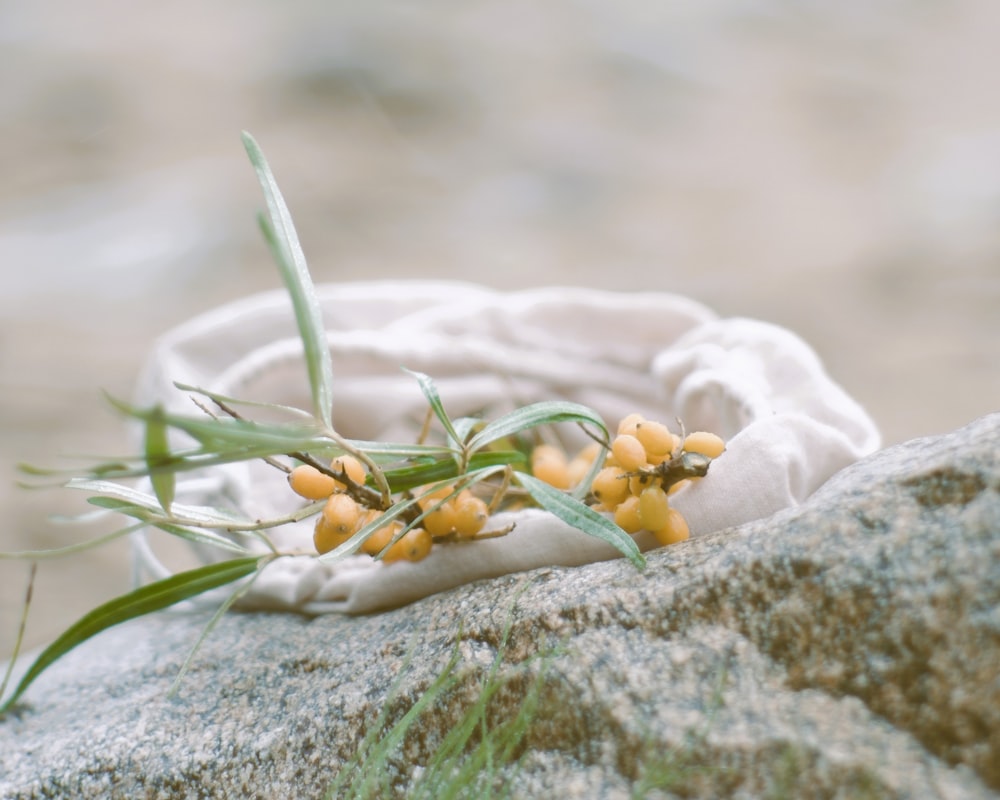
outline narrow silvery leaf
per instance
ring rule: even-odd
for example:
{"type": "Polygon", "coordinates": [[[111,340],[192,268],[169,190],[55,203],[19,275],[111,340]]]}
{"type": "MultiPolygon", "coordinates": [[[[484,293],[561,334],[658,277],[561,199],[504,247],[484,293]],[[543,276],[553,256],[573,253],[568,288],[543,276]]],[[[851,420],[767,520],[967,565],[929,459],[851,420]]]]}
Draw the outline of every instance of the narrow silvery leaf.
{"type": "Polygon", "coordinates": [[[641,568],[645,566],[645,559],[632,538],[625,531],[608,519],[569,495],[532,476],[517,472],[516,479],[540,506],[565,522],[587,534],[612,544],[637,567],[641,568]]]}
{"type": "Polygon", "coordinates": [[[163,510],[169,514],[174,497],[176,482],[176,473],[168,467],[171,459],[164,412],[161,406],[157,405],[152,411],[146,422],[144,447],[146,464],[155,494],[163,510]]]}
{"type": "Polygon", "coordinates": [[[442,424],[447,434],[456,446],[461,446],[462,442],[459,434],[445,410],[436,387],[432,379],[426,374],[407,369],[403,370],[416,378],[423,393],[434,413],[442,424]]]}
{"type": "MultiPolygon", "coordinates": [[[[100,496],[88,498],[88,502],[101,507],[118,509],[124,504],[151,512],[150,518],[162,518],[156,499],[145,492],[113,482],[97,480],[77,479],[67,482],[66,487],[95,493],[100,496]]],[[[206,527],[223,527],[248,523],[250,520],[223,509],[205,506],[182,505],[174,503],[173,508],[174,516],[186,518],[206,527]]]]}
{"type": "Polygon", "coordinates": [[[476,450],[489,443],[540,425],[549,425],[564,422],[574,422],[593,425],[606,437],[608,432],[605,424],[599,415],[591,409],[580,404],[566,401],[542,401],[521,408],[504,415],[484,426],[468,443],[469,450],[476,450]]]}
{"type": "Polygon", "coordinates": [[[260,219],[262,230],[278,266],[292,302],[306,360],[315,412],[328,428],[332,428],[333,382],[332,361],[327,343],[321,308],[291,216],[269,166],[259,146],[249,133],[243,132],[242,139],[250,160],[255,169],[267,203],[268,215],[260,219]]]}

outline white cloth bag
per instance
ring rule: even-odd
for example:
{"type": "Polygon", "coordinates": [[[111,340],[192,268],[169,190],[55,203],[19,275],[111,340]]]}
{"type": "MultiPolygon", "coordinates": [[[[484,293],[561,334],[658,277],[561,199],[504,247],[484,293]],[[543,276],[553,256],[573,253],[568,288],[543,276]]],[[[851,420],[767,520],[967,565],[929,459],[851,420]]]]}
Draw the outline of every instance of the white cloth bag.
{"type": "MultiPolygon", "coordinates": [[[[416,382],[402,367],[429,374],[452,417],[482,413],[487,419],[542,398],[572,400],[596,409],[612,429],[619,419],[634,410],[672,426],[679,417],[688,430],[711,430],[727,440],[727,451],[712,464],[708,477],[672,497],[695,537],[757,519],[803,501],[834,473],[879,447],[878,431],[864,410],[827,376],[814,352],[799,337],[778,326],[748,319],[721,319],[695,301],[666,293],[615,293],[575,288],[549,288],[506,293],[455,282],[373,282],[319,286],[335,373],[334,424],[341,435],[362,439],[413,441],[428,408],[416,382]]],[[[618,551],[537,509],[497,517],[496,526],[515,521],[515,529],[503,538],[435,547],[424,562],[383,565],[361,555],[330,565],[306,556],[283,558],[268,566],[241,600],[242,606],[320,613],[363,613],[397,606],[464,583],[544,566],[571,566],[618,557],[618,551]]],[[[283,292],[270,292],[216,309],[169,332],[158,342],[140,378],[136,401],[191,413],[191,399],[172,385],[177,381],[243,399],[310,407],[308,384],[290,302],[283,292]]],[[[289,491],[283,473],[259,461],[217,468],[178,480],[177,502],[234,507],[252,518],[286,513],[301,502],[289,491]]],[[[137,581],[169,574],[143,534],[136,538],[137,581]]],[[[310,550],[312,520],[273,530],[272,538],[283,548],[310,550]]],[[[568,448],[585,443],[574,426],[562,426],[568,448]]],[[[205,561],[224,557],[198,549],[205,561]]],[[[639,536],[643,550],[655,543],[639,536]]]]}

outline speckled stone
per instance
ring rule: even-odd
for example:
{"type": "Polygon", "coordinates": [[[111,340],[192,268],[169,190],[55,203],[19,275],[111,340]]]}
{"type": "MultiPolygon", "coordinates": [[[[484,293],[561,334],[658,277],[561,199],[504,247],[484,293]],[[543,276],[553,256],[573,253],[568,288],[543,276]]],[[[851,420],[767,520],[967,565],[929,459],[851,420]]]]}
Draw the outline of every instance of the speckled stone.
{"type": "Polygon", "coordinates": [[[390,768],[400,795],[413,771],[453,726],[495,657],[506,625],[510,629],[495,714],[510,714],[540,674],[539,713],[527,733],[527,756],[505,776],[514,798],[826,797],[987,798],[1000,793],[1000,413],[946,436],[917,440],[880,452],[837,475],[803,506],[752,524],[655,552],[642,573],[622,561],[515,575],[454,590],[392,612],[364,618],[229,614],[206,641],[175,700],[166,691],[206,618],[167,613],[118,627],[85,644],[37,681],[20,712],[0,723],[0,795],[4,798],[95,798],[320,797],[385,704],[397,720],[444,668],[459,642],[458,690],[429,713],[390,768]]]}

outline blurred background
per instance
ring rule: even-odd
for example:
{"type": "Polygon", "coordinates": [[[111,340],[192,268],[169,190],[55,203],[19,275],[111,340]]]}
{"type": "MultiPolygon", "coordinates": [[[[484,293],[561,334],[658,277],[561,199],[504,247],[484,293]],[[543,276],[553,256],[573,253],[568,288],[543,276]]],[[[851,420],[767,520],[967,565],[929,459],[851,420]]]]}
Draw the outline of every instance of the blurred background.
{"type": "MultiPolygon", "coordinates": [[[[1000,53],[1000,4],[986,0],[818,3],[807,0],[703,0],[384,2],[185,0],[137,7],[123,0],[0,2],[0,464],[1,550],[60,546],[82,535],[46,519],[86,508],[71,492],[27,492],[15,486],[17,461],[52,465],[73,454],[115,455],[130,447],[121,422],[108,409],[100,390],[127,398],[144,354],[163,331],[214,305],[280,285],[253,219],[262,199],[238,137],[249,129],[262,145],[286,196],[316,280],[458,278],[506,288],[569,283],[628,291],[665,290],[692,296],[724,314],[756,317],[789,326],[816,348],[831,374],[873,414],[888,444],[954,429],[1000,406],[1000,53]]],[[[92,606],[128,589],[127,544],[120,542],[84,556],[41,562],[26,644],[43,644],[92,606]]],[[[27,579],[27,563],[0,561],[0,657],[11,652],[27,579]]]]}

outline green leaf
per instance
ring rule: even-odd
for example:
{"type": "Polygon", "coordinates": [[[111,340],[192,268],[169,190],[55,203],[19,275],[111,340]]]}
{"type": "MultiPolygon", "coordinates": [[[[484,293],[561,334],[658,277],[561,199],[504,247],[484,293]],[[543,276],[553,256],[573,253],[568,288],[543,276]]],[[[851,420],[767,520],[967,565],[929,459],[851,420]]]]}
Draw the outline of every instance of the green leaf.
{"type": "Polygon", "coordinates": [[[633,539],[623,530],[608,519],[573,497],[528,474],[517,473],[516,481],[522,485],[540,506],[568,524],[588,534],[611,544],[620,551],[638,568],[644,568],[646,561],[633,539]]]}
{"type": "MultiPolygon", "coordinates": [[[[67,488],[93,492],[101,496],[88,498],[91,504],[114,510],[120,510],[127,506],[142,509],[153,513],[150,519],[163,517],[154,497],[139,490],[109,481],[80,479],[74,479],[66,484],[67,488]]],[[[249,519],[212,507],[174,504],[173,515],[194,521],[207,527],[223,528],[234,524],[239,525],[247,523],[249,519]]]]}
{"type": "Polygon", "coordinates": [[[33,681],[48,667],[78,645],[106,629],[135,618],[166,608],[179,602],[240,579],[257,571],[261,564],[261,557],[250,557],[216,563],[181,573],[142,587],[105,603],[83,616],[42,652],[29,668],[11,695],[0,706],[0,716],[8,711],[33,681]]]}
{"type": "MultiPolygon", "coordinates": [[[[228,451],[240,448],[267,448],[277,453],[316,446],[330,446],[330,441],[315,422],[260,423],[249,420],[226,417],[215,418],[203,415],[196,416],[173,413],[157,407],[140,408],[106,394],[108,401],[125,414],[148,424],[152,420],[160,419],[165,424],[189,435],[210,451],[228,451]]],[[[174,453],[174,461],[182,454],[174,453]]]]}
{"type": "Polygon", "coordinates": [[[467,440],[471,439],[473,432],[483,427],[485,423],[481,418],[471,417],[463,417],[453,421],[453,426],[458,436],[461,437],[458,443],[460,445],[464,444],[467,440]]]}
{"type": "MultiPolygon", "coordinates": [[[[210,507],[173,505],[173,517],[165,519],[162,511],[156,507],[152,498],[122,485],[117,491],[87,498],[87,502],[97,507],[129,516],[167,532],[193,541],[210,544],[238,553],[248,553],[248,549],[209,529],[213,528],[251,537],[262,543],[272,552],[276,552],[275,547],[262,529],[305,518],[321,510],[323,502],[317,502],[303,507],[283,518],[267,521],[244,519],[210,507]]],[[[86,488],[70,482],[70,488],[86,488]]]]}
{"type": "MultiPolygon", "coordinates": [[[[404,492],[424,485],[459,477],[459,467],[454,459],[446,458],[383,471],[393,493],[404,492]]],[[[526,465],[526,457],[518,451],[491,451],[473,454],[466,470],[472,472],[483,468],[508,464],[522,466],[526,465]]]]}
{"type": "Polygon", "coordinates": [[[295,417],[309,419],[312,415],[302,409],[288,405],[238,398],[211,391],[201,387],[177,381],[172,382],[178,390],[201,395],[210,399],[215,403],[230,406],[242,406],[266,410],[279,411],[295,417]]]}
{"type": "Polygon", "coordinates": [[[259,146],[249,133],[243,131],[242,140],[250,160],[255,169],[267,203],[268,217],[259,217],[262,230],[278,266],[292,302],[306,360],[315,412],[328,428],[332,428],[333,384],[332,362],[326,337],[321,308],[291,216],[268,164],[259,146]]]}
{"type": "Polygon", "coordinates": [[[459,434],[445,410],[436,387],[432,379],[426,374],[404,368],[404,371],[416,378],[423,393],[433,411],[445,429],[446,433],[456,446],[460,447],[463,443],[459,434]]]}
{"type": "Polygon", "coordinates": [[[169,463],[171,456],[168,440],[166,420],[162,406],[156,405],[146,421],[145,439],[144,446],[146,463],[154,491],[163,510],[169,514],[171,504],[174,498],[176,482],[175,471],[162,469],[163,465],[169,463]]]}
{"type": "MultiPolygon", "coordinates": [[[[408,458],[414,458],[430,456],[459,455],[458,452],[447,446],[398,443],[389,443],[360,440],[344,440],[356,449],[364,452],[373,460],[385,462],[408,458]]],[[[338,455],[346,451],[339,448],[326,454],[338,455]]]]}
{"type": "Polygon", "coordinates": [[[211,531],[167,523],[161,523],[153,522],[155,527],[167,533],[198,544],[206,544],[241,555],[249,554],[251,550],[226,537],[211,531]]]}
{"type": "Polygon", "coordinates": [[[504,415],[489,423],[468,442],[469,449],[474,451],[493,441],[519,433],[527,429],[541,425],[549,425],[564,422],[574,422],[593,425],[607,438],[608,434],[607,427],[599,415],[591,409],[583,405],[566,401],[542,401],[515,410],[504,415]]]}
{"type": "Polygon", "coordinates": [[[578,500],[583,501],[591,491],[592,485],[597,475],[604,467],[607,448],[601,451],[593,461],[585,474],[576,487],[571,490],[570,495],[578,500]]]}
{"type": "Polygon", "coordinates": [[[12,559],[27,560],[33,560],[47,558],[56,558],[81,552],[104,544],[132,533],[144,527],[145,522],[139,522],[107,534],[82,542],[62,547],[42,550],[5,552],[0,552],[0,560],[12,559]]]}
{"type": "MultiPolygon", "coordinates": [[[[157,469],[174,473],[201,469],[268,456],[278,456],[298,452],[306,452],[318,457],[332,458],[347,452],[342,443],[366,453],[376,462],[385,463],[429,455],[438,457],[460,453],[444,446],[377,442],[344,439],[338,443],[328,437],[314,421],[295,421],[280,423],[259,423],[247,420],[224,417],[190,416],[152,408],[138,408],[108,395],[108,400],[123,413],[145,423],[158,418],[169,427],[184,432],[199,444],[185,450],[176,450],[160,459],[157,469]]],[[[83,469],[46,469],[21,465],[22,472],[41,477],[53,477],[85,474],[93,478],[119,479],[150,476],[150,469],[145,458],[140,456],[99,463],[83,469]]]]}
{"type": "MultiPolygon", "coordinates": [[[[213,463],[225,463],[222,458],[248,460],[263,454],[278,455],[298,451],[332,457],[348,452],[327,436],[314,422],[302,421],[279,423],[261,423],[242,419],[184,415],[165,411],[163,417],[166,424],[187,434],[199,442],[203,449],[174,453],[174,460],[219,458],[213,463]]],[[[377,459],[400,458],[455,452],[450,448],[439,445],[426,445],[343,439],[347,444],[377,459]]],[[[138,408],[108,395],[108,400],[124,413],[144,422],[152,415],[153,409],[138,408]]],[[[203,461],[198,461],[197,466],[204,466],[203,461]]]]}

